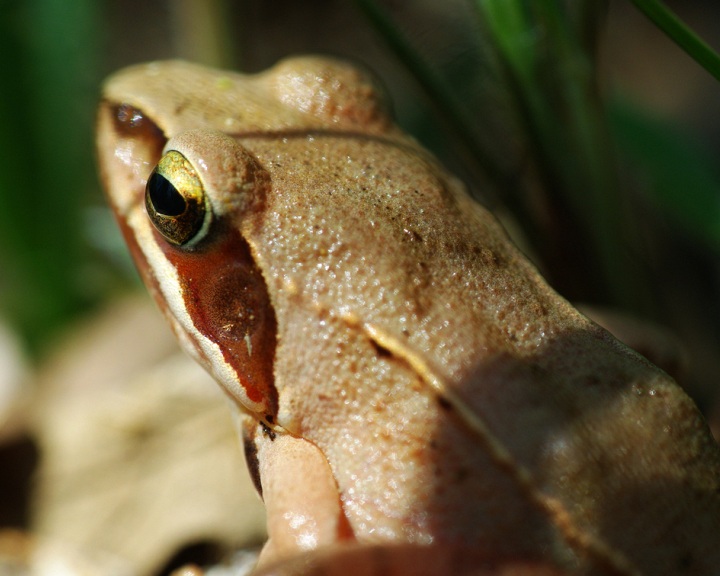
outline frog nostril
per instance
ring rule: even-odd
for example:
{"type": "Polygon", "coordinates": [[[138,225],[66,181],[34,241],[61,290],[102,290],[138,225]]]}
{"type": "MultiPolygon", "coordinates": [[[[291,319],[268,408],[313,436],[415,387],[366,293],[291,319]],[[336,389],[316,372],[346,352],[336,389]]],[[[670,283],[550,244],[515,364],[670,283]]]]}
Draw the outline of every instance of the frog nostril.
{"type": "Polygon", "coordinates": [[[183,197],[168,179],[157,172],[153,172],[147,184],[147,192],[149,199],[157,213],[166,216],[180,216],[187,208],[187,203],[183,197]]]}

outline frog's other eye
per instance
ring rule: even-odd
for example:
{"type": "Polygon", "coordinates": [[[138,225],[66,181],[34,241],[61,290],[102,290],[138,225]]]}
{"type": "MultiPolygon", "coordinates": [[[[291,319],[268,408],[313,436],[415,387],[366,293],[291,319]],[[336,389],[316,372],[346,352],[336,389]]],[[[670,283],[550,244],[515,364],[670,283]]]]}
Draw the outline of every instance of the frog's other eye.
{"type": "Polygon", "coordinates": [[[145,202],[148,215],[155,228],[169,242],[175,245],[189,247],[198,242],[207,232],[211,218],[211,214],[203,185],[191,163],[179,152],[172,150],[163,156],[148,179],[146,187],[145,202]]]}

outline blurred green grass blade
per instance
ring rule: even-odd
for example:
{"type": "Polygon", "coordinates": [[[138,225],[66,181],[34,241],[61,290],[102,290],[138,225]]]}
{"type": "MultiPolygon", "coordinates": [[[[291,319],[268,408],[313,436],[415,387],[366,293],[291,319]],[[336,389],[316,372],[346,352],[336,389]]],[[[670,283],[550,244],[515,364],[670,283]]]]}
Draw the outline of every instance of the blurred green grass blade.
{"type": "Polygon", "coordinates": [[[569,210],[579,229],[587,238],[579,241],[595,264],[590,270],[598,277],[591,283],[597,286],[597,292],[617,304],[632,306],[645,300],[641,284],[630,270],[633,265],[629,256],[635,251],[633,236],[621,233],[625,217],[618,189],[615,158],[602,101],[597,90],[594,61],[594,38],[587,36],[594,31],[581,16],[586,13],[597,15],[600,11],[598,0],[578,0],[571,8],[560,0],[474,0],[479,15],[498,53],[498,60],[504,68],[519,119],[549,202],[558,207],[558,215],[569,210]]]}
{"type": "Polygon", "coordinates": [[[92,127],[97,98],[98,4],[93,0],[28,0],[3,5],[0,26],[0,59],[6,80],[0,88],[0,106],[4,112],[0,135],[0,238],[3,273],[0,282],[0,303],[3,313],[23,335],[31,350],[38,351],[58,328],[81,311],[91,299],[92,287],[85,274],[88,249],[82,235],[81,208],[97,187],[93,160],[92,127]]]}
{"type": "Polygon", "coordinates": [[[522,1],[512,0],[476,0],[476,8],[484,17],[486,24],[506,61],[518,77],[525,82],[530,81],[533,75],[534,65],[534,52],[530,48],[535,42],[532,26],[522,1]]]}
{"type": "Polygon", "coordinates": [[[701,39],[689,28],[669,9],[660,0],[631,0],[636,7],[642,12],[659,28],[674,41],[696,61],[718,80],[720,80],[720,56],[701,39]]]}
{"type": "MultiPolygon", "coordinates": [[[[535,145],[539,145],[543,134],[549,134],[554,126],[552,116],[546,105],[538,83],[538,64],[537,57],[538,41],[535,24],[532,20],[523,0],[474,0],[478,14],[496,49],[501,67],[510,87],[510,94],[514,98],[516,110],[524,122],[527,133],[535,145]]],[[[552,138],[553,142],[560,143],[560,138],[552,138]]]]}
{"type": "Polygon", "coordinates": [[[682,227],[689,235],[705,242],[716,252],[720,253],[720,173],[716,168],[716,163],[709,153],[676,128],[648,115],[640,109],[615,99],[611,107],[611,116],[613,127],[619,147],[640,169],[653,205],[660,209],[668,220],[682,227]]]}

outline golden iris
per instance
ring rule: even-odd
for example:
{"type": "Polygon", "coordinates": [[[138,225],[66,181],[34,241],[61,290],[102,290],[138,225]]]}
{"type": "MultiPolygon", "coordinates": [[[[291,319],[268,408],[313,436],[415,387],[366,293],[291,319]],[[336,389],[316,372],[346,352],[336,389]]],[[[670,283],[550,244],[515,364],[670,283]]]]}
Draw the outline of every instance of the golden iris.
{"type": "Polygon", "coordinates": [[[194,245],[204,234],[207,228],[208,213],[203,185],[192,164],[180,153],[174,150],[166,153],[161,159],[151,174],[146,184],[145,202],[148,215],[151,221],[160,234],[170,243],[180,246],[194,245]]]}

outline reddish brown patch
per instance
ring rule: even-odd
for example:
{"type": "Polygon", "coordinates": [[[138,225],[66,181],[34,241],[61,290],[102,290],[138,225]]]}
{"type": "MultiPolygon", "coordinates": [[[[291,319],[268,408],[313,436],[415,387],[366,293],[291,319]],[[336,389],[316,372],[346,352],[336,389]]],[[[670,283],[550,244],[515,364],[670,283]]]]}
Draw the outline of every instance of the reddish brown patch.
{"type": "Polygon", "coordinates": [[[190,251],[171,246],[158,237],[158,243],[168,259],[175,267],[181,280],[184,301],[197,330],[218,345],[226,362],[232,367],[250,400],[254,402],[266,402],[271,413],[276,413],[277,399],[273,378],[273,368],[276,343],[276,320],[263,277],[252,259],[249,247],[238,232],[216,221],[213,240],[190,251]]]}

